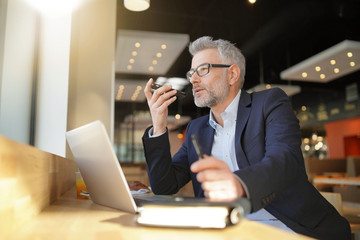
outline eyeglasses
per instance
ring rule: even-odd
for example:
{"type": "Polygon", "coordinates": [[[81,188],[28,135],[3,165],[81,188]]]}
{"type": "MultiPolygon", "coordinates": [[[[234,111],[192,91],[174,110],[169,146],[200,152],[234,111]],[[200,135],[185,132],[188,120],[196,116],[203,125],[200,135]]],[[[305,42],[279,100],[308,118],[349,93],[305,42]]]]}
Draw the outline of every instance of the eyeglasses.
{"type": "Polygon", "coordinates": [[[196,71],[196,74],[200,77],[207,75],[209,72],[210,67],[225,68],[227,68],[231,66],[232,65],[220,64],[216,64],[204,63],[200,65],[195,69],[190,69],[186,74],[187,79],[190,81],[192,76],[196,71]]]}

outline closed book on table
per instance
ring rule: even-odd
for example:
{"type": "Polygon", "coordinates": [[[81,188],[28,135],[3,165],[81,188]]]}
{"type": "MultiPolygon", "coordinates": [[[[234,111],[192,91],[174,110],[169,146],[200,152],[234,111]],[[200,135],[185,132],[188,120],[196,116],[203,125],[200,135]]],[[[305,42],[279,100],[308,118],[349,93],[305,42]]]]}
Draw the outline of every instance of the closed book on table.
{"type": "Polygon", "coordinates": [[[237,201],[227,202],[215,202],[204,199],[175,198],[175,201],[156,201],[142,204],[144,205],[139,208],[137,220],[138,223],[143,225],[167,227],[194,228],[222,228],[239,223],[241,219],[247,215],[250,211],[250,203],[248,199],[244,198],[238,199],[237,201]]]}

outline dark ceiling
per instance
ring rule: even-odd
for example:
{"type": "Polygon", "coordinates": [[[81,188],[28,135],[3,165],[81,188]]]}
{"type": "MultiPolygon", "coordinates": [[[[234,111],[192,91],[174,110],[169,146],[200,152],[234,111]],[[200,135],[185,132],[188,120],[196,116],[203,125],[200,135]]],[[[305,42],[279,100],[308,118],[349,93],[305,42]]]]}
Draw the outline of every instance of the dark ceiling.
{"type": "MultiPolygon", "coordinates": [[[[190,41],[205,35],[228,40],[236,44],[242,51],[247,59],[246,79],[244,88],[248,89],[260,83],[260,56],[262,56],[264,83],[290,84],[280,79],[280,72],[285,69],[346,39],[360,41],[360,0],[315,0],[311,1],[281,0],[258,0],[253,6],[246,0],[151,0],[151,5],[149,9],[143,12],[132,12],[125,9],[122,0],[118,0],[117,28],[122,29],[179,33],[186,33],[190,35],[190,41]]],[[[359,71],[325,84],[321,83],[290,82],[294,85],[300,85],[302,89],[301,93],[290,97],[295,111],[303,105],[319,104],[344,98],[346,86],[359,80],[360,75],[359,71]]],[[[175,104],[170,108],[170,114],[180,111],[184,114],[194,117],[208,113],[208,109],[198,109],[194,106],[190,86],[186,90],[189,94],[186,98],[175,104]]],[[[191,64],[191,58],[186,48],[167,74],[168,77],[184,77],[191,64]]],[[[117,78],[147,79],[154,76],[135,75],[127,76],[117,75],[117,78]]],[[[144,104],[133,104],[133,108],[127,110],[146,110],[148,105],[144,104]]],[[[130,105],[125,103],[117,103],[117,107],[121,107],[124,114],[124,107],[130,105]]]]}

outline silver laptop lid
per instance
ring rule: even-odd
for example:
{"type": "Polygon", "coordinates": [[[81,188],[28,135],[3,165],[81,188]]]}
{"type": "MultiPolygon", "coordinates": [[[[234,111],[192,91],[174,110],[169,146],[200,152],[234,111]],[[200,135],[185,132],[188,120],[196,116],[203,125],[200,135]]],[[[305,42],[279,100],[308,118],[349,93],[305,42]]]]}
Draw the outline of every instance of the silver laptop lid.
{"type": "Polygon", "coordinates": [[[66,135],[67,140],[76,162],[77,163],[89,193],[92,201],[98,204],[122,210],[127,212],[134,213],[137,211],[136,205],[131,193],[125,177],[108,136],[105,128],[101,121],[98,120],[67,132],[66,135]]]}

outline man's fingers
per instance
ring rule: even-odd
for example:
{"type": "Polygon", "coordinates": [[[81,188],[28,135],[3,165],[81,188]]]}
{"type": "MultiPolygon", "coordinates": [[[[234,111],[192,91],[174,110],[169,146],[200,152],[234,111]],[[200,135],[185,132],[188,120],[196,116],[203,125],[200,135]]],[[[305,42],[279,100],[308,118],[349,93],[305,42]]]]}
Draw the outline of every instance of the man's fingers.
{"type": "Polygon", "coordinates": [[[194,162],[191,166],[191,171],[195,173],[197,173],[207,169],[216,169],[225,168],[228,166],[224,162],[215,158],[204,155],[203,159],[202,159],[199,161],[194,162]]]}
{"type": "Polygon", "coordinates": [[[164,110],[172,103],[176,100],[176,96],[173,95],[177,94],[176,93],[176,90],[171,91],[161,94],[163,95],[158,95],[158,93],[159,92],[155,93],[157,90],[155,91],[153,97],[155,101],[155,99],[157,100],[153,103],[153,107],[155,108],[159,108],[160,110],[164,110]],[[173,97],[171,96],[175,96],[173,97]]]}
{"type": "MultiPolygon", "coordinates": [[[[215,181],[223,179],[229,178],[229,172],[225,172],[217,169],[206,169],[208,170],[204,170],[198,173],[196,177],[199,182],[211,181],[215,181]]],[[[231,172],[230,174],[232,174],[231,172]]]]}
{"type": "Polygon", "coordinates": [[[144,93],[146,97],[148,102],[150,102],[152,96],[151,89],[151,84],[153,83],[153,79],[151,78],[150,78],[146,85],[144,89],[144,93]]]}
{"type": "Polygon", "coordinates": [[[221,180],[223,181],[207,181],[203,182],[202,187],[204,191],[224,191],[229,189],[232,185],[231,181],[225,180],[221,180]]]}

